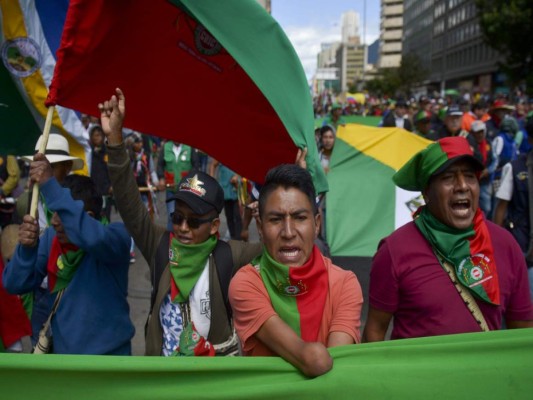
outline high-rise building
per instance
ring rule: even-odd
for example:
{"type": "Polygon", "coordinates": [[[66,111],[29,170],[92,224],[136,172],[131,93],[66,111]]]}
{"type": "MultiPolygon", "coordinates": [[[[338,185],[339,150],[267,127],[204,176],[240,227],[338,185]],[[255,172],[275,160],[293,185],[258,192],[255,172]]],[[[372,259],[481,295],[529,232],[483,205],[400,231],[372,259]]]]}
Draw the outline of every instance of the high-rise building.
{"type": "Polygon", "coordinates": [[[498,62],[502,60],[500,55],[486,45],[483,41],[478,20],[476,4],[474,0],[404,0],[404,24],[403,55],[413,53],[417,55],[426,69],[430,71],[429,81],[423,83],[428,87],[434,90],[441,90],[450,88],[470,90],[476,87],[483,91],[489,91],[501,83],[502,76],[498,72],[498,62]]]}
{"type": "Polygon", "coordinates": [[[340,78],[339,69],[337,66],[337,51],[341,46],[341,42],[333,42],[329,43],[322,43],[320,52],[317,56],[317,71],[315,77],[316,82],[315,87],[317,92],[320,92],[325,89],[331,89],[338,92],[340,89],[340,78]]]}
{"type": "Polygon", "coordinates": [[[402,49],[403,14],[403,0],[381,0],[380,44],[378,64],[378,68],[394,68],[399,66],[401,61],[402,49]]]}
{"type": "Polygon", "coordinates": [[[354,11],[348,11],[343,13],[341,17],[341,34],[342,40],[341,38],[342,43],[348,43],[351,38],[355,37],[359,37],[359,14],[354,11]]]}
{"type": "Polygon", "coordinates": [[[366,46],[360,43],[358,38],[353,38],[347,43],[343,43],[337,50],[336,62],[339,69],[340,77],[340,87],[342,91],[347,91],[351,85],[355,85],[356,86],[361,84],[364,77],[366,46]]]}

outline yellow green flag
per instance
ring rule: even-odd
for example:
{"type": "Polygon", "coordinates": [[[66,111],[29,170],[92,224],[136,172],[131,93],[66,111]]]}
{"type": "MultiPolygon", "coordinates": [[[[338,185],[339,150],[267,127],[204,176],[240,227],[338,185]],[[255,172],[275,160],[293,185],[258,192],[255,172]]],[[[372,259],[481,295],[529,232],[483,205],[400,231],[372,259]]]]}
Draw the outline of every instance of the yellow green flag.
{"type": "Polygon", "coordinates": [[[420,205],[420,193],[406,191],[395,186],[391,176],[416,153],[432,142],[400,128],[379,128],[355,124],[348,124],[339,128],[328,175],[329,190],[326,203],[326,218],[327,236],[332,255],[337,256],[373,256],[380,239],[388,235],[400,226],[412,220],[411,215],[420,205]]]}

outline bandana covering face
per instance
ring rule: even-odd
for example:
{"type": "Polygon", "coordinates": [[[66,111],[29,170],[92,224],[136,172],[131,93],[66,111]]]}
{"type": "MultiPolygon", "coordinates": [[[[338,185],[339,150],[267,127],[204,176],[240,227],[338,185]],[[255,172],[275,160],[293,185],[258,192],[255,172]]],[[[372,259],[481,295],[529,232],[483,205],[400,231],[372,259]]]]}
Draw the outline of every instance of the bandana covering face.
{"type": "Polygon", "coordinates": [[[326,267],[318,248],[314,246],[311,256],[305,264],[299,267],[289,267],[274,261],[265,248],[260,259],[260,275],[267,290],[274,309],[281,319],[291,327],[304,341],[309,342],[317,341],[328,289],[328,279],[326,267]]]}
{"type": "Polygon", "coordinates": [[[48,276],[48,281],[49,289],[51,293],[57,292],[62,289],[66,288],[72,279],[86,252],[71,243],[61,244],[56,235],[53,239],[47,266],[48,276]]]}
{"type": "Polygon", "coordinates": [[[170,234],[169,255],[169,266],[172,277],[171,282],[171,299],[173,303],[181,303],[187,301],[190,293],[204,269],[207,259],[215,247],[217,242],[217,238],[213,235],[203,243],[191,245],[187,245],[180,242],[174,237],[173,233],[170,234]]]}
{"type": "Polygon", "coordinates": [[[500,294],[498,277],[493,248],[489,233],[482,213],[478,207],[474,217],[473,226],[467,229],[461,230],[447,226],[436,219],[425,207],[421,207],[417,212],[415,223],[422,234],[430,243],[436,253],[447,261],[454,267],[458,280],[477,298],[487,303],[495,305],[500,305],[500,294]]]}

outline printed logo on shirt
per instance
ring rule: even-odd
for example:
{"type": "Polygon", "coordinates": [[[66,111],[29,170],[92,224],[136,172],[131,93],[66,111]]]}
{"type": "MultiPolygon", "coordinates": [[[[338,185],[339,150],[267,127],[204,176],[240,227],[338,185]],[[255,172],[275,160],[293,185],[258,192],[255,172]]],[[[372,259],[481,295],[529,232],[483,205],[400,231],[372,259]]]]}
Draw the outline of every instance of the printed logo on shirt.
{"type": "Polygon", "coordinates": [[[205,296],[205,298],[201,298],[200,302],[201,314],[206,316],[209,320],[211,317],[210,296],[209,291],[206,291],[205,296]]]}
{"type": "Polygon", "coordinates": [[[523,171],[521,172],[520,172],[516,175],[518,180],[522,181],[527,180],[528,176],[528,172],[527,171],[523,171]]]}

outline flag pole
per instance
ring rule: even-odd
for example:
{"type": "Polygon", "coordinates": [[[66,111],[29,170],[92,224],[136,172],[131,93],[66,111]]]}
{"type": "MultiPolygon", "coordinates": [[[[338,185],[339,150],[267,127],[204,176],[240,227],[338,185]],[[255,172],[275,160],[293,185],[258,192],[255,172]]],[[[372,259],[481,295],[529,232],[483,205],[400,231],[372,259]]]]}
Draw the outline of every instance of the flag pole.
{"type": "MultiPolygon", "coordinates": [[[[48,111],[43,131],[42,140],[39,147],[38,152],[44,154],[45,154],[46,149],[52,122],[55,106],[51,105],[48,109],[48,111]]],[[[33,184],[32,192],[31,201],[30,215],[35,218],[36,217],[38,201],[39,193],[39,185],[33,184]]]]}

